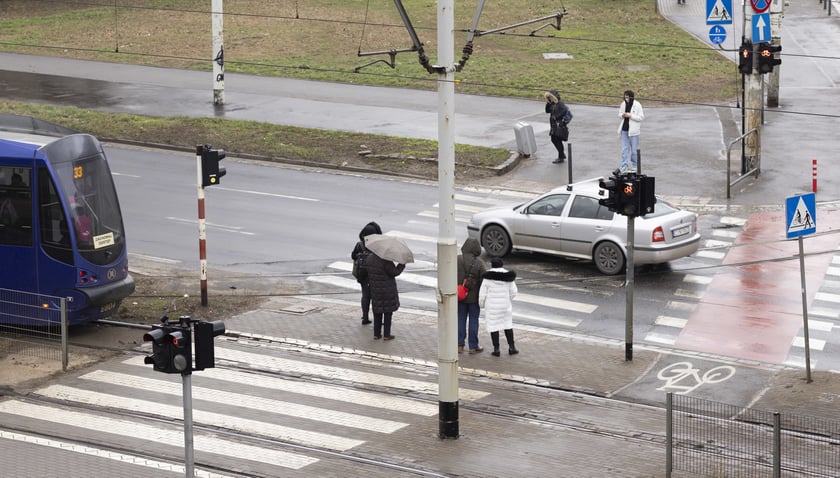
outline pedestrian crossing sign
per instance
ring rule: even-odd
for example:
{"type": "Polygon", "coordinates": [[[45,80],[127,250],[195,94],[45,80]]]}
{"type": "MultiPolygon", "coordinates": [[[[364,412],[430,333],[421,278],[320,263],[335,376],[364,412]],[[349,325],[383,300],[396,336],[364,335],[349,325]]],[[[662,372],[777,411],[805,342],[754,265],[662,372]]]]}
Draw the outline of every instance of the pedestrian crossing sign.
{"type": "Polygon", "coordinates": [[[732,0],[706,0],[706,25],[720,25],[725,24],[729,25],[733,23],[732,16],[732,0]]]}
{"type": "Polygon", "coordinates": [[[816,232],[815,197],[815,193],[810,193],[786,198],[786,236],[788,239],[802,236],[816,232]]]}

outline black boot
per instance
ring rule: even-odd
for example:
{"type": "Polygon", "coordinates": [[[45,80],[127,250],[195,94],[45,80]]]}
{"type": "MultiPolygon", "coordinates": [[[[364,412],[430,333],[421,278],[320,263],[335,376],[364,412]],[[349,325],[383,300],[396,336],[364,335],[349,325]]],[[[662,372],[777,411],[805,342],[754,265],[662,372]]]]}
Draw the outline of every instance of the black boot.
{"type": "Polygon", "coordinates": [[[496,332],[491,332],[491,338],[494,349],[491,355],[498,357],[500,356],[500,346],[499,335],[498,331],[494,331],[496,332]]]}
{"type": "Polygon", "coordinates": [[[504,329],[505,335],[509,348],[509,354],[514,355],[519,353],[515,346],[513,329],[504,329]]]}

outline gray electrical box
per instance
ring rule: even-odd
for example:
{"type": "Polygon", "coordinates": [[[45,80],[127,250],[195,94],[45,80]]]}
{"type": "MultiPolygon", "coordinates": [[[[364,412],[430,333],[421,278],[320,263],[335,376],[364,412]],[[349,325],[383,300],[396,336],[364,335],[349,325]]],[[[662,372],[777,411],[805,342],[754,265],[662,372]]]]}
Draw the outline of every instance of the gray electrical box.
{"type": "Polygon", "coordinates": [[[529,157],[535,153],[537,149],[533,128],[530,124],[520,121],[514,127],[517,146],[517,151],[525,157],[529,157]]]}

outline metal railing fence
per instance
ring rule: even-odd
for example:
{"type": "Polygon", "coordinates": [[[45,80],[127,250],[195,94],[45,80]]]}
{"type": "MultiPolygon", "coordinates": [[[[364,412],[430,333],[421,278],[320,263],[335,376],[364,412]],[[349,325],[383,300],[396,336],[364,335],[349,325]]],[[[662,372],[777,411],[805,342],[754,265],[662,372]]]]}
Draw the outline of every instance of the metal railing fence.
{"type": "Polygon", "coordinates": [[[676,469],[701,476],[722,477],[836,477],[840,468],[840,421],[757,410],[669,393],[666,398],[666,476],[670,478],[676,469]]]}
{"type": "Polygon", "coordinates": [[[49,360],[61,360],[62,370],[66,371],[68,364],[68,324],[66,302],[64,298],[0,288],[0,352],[6,355],[17,354],[49,360]]]}

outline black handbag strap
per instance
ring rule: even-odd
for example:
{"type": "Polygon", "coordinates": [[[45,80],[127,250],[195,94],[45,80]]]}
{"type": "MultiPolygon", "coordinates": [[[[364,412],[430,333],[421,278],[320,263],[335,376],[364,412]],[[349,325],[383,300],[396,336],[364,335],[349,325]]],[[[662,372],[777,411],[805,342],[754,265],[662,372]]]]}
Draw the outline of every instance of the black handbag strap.
{"type": "Polygon", "coordinates": [[[472,272],[476,262],[479,259],[475,258],[474,258],[473,262],[472,262],[468,273],[464,280],[465,281],[469,279],[473,276],[472,272]]]}

